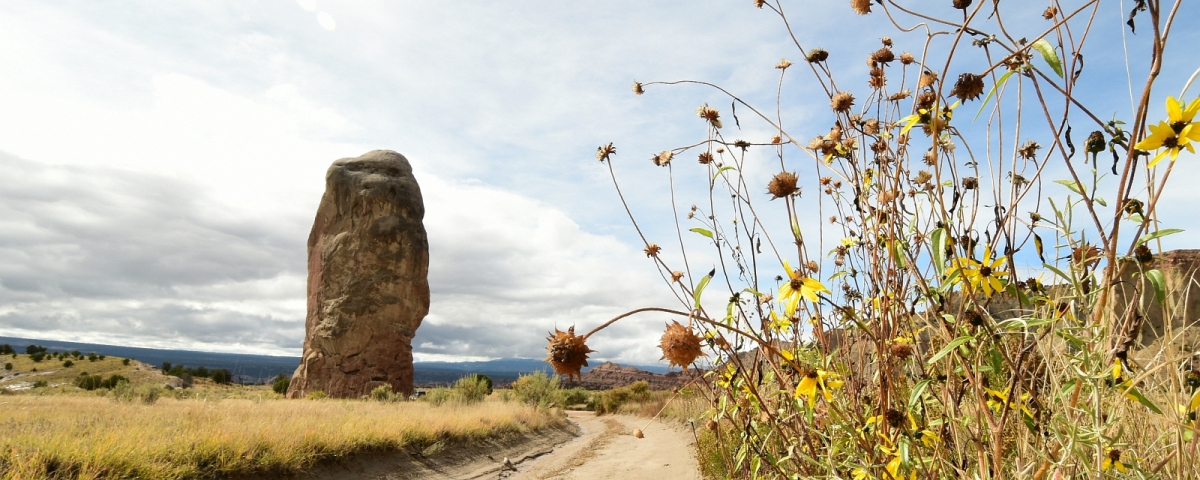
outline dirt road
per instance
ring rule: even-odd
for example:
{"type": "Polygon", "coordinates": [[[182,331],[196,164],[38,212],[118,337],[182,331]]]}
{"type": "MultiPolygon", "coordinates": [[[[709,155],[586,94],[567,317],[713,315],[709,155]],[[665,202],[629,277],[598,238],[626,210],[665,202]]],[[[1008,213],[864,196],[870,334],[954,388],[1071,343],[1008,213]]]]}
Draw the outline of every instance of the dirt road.
{"type": "Polygon", "coordinates": [[[559,479],[687,480],[701,479],[694,454],[694,438],[691,431],[682,426],[656,421],[647,426],[646,418],[616,415],[596,416],[590,412],[573,412],[568,413],[570,419],[581,427],[584,434],[572,441],[558,446],[550,453],[515,464],[517,472],[508,472],[500,478],[528,480],[559,479]],[[643,428],[644,438],[640,439],[633,436],[634,428],[643,428]]]}

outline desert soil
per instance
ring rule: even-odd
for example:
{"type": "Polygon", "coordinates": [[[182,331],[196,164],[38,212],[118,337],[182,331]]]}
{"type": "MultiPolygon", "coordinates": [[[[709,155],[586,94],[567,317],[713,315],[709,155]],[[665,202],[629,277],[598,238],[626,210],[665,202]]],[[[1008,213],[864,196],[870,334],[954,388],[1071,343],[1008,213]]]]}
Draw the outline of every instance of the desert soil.
{"type": "Polygon", "coordinates": [[[591,412],[568,412],[571,426],[476,445],[451,447],[437,452],[399,452],[355,458],[323,465],[305,474],[281,478],[303,479],[448,479],[565,480],[569,479],[688,480],[701,478],[694,454],[694,437],[691,430],[682,425],[659,421],[649,422],[646,418],[617,415],[596,416],[591,412]],[[637,427],[643,430],[644,438],[638,439],[632,434],[637,427]],[[515,470],[504,466],[504,459],[509,460],[515,470]]]}

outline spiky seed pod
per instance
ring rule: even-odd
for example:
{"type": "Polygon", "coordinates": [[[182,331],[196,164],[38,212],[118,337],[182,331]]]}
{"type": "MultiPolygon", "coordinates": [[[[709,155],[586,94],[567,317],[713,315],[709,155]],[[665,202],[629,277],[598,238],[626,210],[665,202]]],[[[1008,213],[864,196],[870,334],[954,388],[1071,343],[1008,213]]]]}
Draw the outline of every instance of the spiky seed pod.
{"type": "Polygon", "coordinates": [[[913,54],[908,52],[905,52],[900,55],[900,60],[903,65],[909,65],[915,62],[915,58],[913,54]]]}
{"type": "Polygon", "coordinates": [[[773,199],[782,198],[792,195],[797,191],[798,178],[796,174],[789,172],[781,172],[773,177],[769,183],[767,189],[769,194],[773,195],[773,199]]]}
{"type": "Polygon", "coordinates": [[[656,257],[660,253],[661,249],[656,243],[649,243],[644,249],[645,254],[646,252],[647,257],[656,257]]]}
{"type": "Polygon", "coordinates": [[[1136,260],[1140,263],[1150,263],[1153,259],[1153,254],[1149,247],[1148,248],[1145,244],[1141,244],[1135,249],[1134,253],[1136,260]]]}
{"type": "Polygon", "coordinates": [[[923,91],[917,96],[916,101],[918,109],[931,109],[933,104],[936,99],[936,94],[930,91],[923,91]]]}
{"type": "Polygon", "coordinates": [[[952,4],[955,9],[965,10],[967,8],[972,4],[972,0],[952,0],[952,4]]]}
{"type": "Polygon", "coordinates": [[[1047,20],[1051,20],[1058,14],[1058,10],[1054,5],[1047,7],[1043,14],[1043,18],[1047,20]]]}
{"type": "Polygon", "coordinates": [[[611,142],[598,148],[596,157],[602,162],[608,160],[610,156],[615,155],[616,149],[611,142]]]}
{"type": "Polygon", "coordinates": [[[873,66],[876,64],[881,64],[885,65],[895,60],[895,55],[891,49],[885,47],[876,51],[871,54],[869,63],[873,66]]]}
{"type": "Polygon", "coordinates": [[[633,92],[637,95],[642,95],[644,92],[643,85],[639,82],[634,81],[633,85],[633,89],[632,87],[633,92]]]}
{"type": "Polygon", "coordinates": [[[847,92],[839,92],[833,96],[830,105],[833,110],[839,112],[848,112],[854,103],[854,96],[847,92]]]}
{"type": "Polygon", "coordinates": [[[893,46],[893,42],[891,38],[886,36],[885,36],[881,38],[881,40],[882,44],[887,47],[891,47],[893,46]]]}
{"type": "Polygon", "coordinates": [[[851,0],[850,3],[851,7],[857,14],[861,15],[865,15],[871,13],[871,0],[851,0]]]}
{"type": "Polygon", "coordinates": [[[680,366],[686,371],[689,365],[694,362],[696,358],[707,355],[701,349],[701,337],[697,336],[688,328],[676,321],[667,325],[666,330],[661,338],[660,347],[663,353],[661,359],[667,359],[672,366],[680,366]]]}
{"type": "Polygon", "coordinates": [[[785,58],[783,58],[775,67],[776,69],[780,69],[782,70],[786,69],[792,65],[792,62],[791,62],[785,58]]]}
{"type": "Polygon", "coordinates": [[[697,109],[698,116],[706,120],[715,128],[722,128],[722,123],[719,118],[719,113],[717,110],[709,107],[706,103],[697,109]]]}
{"type": "Polygon", "coordinates": [[[928,182],[933,178],[930,172],[924,170],[920,170],[917,175],[915,179],[915,183],[924,183],[928,182]]]}
{"type": "Polygon", "coordinates": [[[712,154],[708,152],[700,152],[698,160],[700,164],[708,164],[712,163],[714,159],[712,154]]]}
{"type": "Polygon", "coordinates": [[[956,82],[950,94],[958,98],[963,101],[977,99],[983,93],[984,85],[982,77],[971,73],[962,73],[956,82]]]}
{"type": "Polygon", "coordinates": [[[978,188],[978,177],[964,177],[962,180],[962,185],[965,190],[973,190],[978,188]]]}
{"type": "Polygon", "coordinates": [[[876,135],[879,131],[880,126],[878,120],[874,118],[870,118],[870,119],[863,123],[862,128],[863,133],[867,135],[876,135]]]}
{"type": "Polygon", "coordinates": [[[1099,262],[1101,253],[1095,246],[1089,245],[1083,245],[1072,249],[1071,258],[1073,263],[1087,267],[1093,266],[1099,262]]]}
{"type": "Polygon", "coordinates": [[[871,68],[868,83],[869,86],[875,89],[882,89],[886,84],[886,77],[883,68],[871,68]]]}
{"type": "Polygon", "coordinates": [[[829,53],[825,50],[818,48],[810,51],[808,55],[806,56],[806,60],[811,63],[817,63],[826,61],[829,57],[829,53]]]}
{"type": "Polygon", "coordinates": [[[569,379],[573,377],[579,380],[581,368],[587,366],[588,353],[595,352],[586,346],[585,338],[574,334],[574,326],[565,333],[557,329],[547,338],[549,342],[547,349],[549,353],[546,361],[550,362],[556,374],[567,375],[569,379]]]}
{"type": "Polygon", "coordinates": [[[782,137],[779,135],[774,135],[771,140],[772,145],[773,144],[781,144],[782,142],[782,137]]]}
{"type": "Polygon", "coordinates": [[[912,345],[906,342],[895,342],[890,347],[891,354],[899,359],[904,360],[910,357],[913,353],[912,345]]]}
{"type": "Polygon", "coordinates": [[[1021,158],[1025,160],[1031,160],[1036,159],[1037,154],[1037,150],[1041,148],[1040,144],[1031,140],[1026,140],[1028,141],[1018,149],[1018,153],[1021,158]]]}
{"type": "Polygon", "coordinates": [[[1105,149],[1106,144],[1103,132],[1099,131],[1093,131],[1086,140],[1086,152],[1095,154],[1101,152],[1105,149]]]}

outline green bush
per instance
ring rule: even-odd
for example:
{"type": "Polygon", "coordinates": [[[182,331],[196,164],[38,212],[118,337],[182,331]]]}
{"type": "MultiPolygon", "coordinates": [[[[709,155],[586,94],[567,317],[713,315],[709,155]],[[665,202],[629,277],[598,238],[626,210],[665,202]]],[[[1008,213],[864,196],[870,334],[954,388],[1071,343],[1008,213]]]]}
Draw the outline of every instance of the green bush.
{"type": "Polygon", "coordinates": [[[12,363],[10,362],[4,365],[5,370],[9,371],[13,370],[14,367],[12,363]]]}
{"type": "Polygon", "coordinates": [[[273,381],[272,388],[275,393],[281,394],[285,394],[290,386],[290,379],[282,374],[279,374],[273,381]]]}
{"type": "Polygon", "coordinates": [[[8,344],[0,344],[0,355],[4,355],[13,354],[15,353],[15,350],[8,344]]]}
{"type": "Polygon", "coordinates": [[[113,374],[107,379],[102,382],[100,386],[107,389],[112,389],[116,387],[121,383],[131,383],[127,378],[120,375],[113,374]]]}
{"type": "Polygon", "coordinates": [[[43,380],[34,381],[33,388],[44,388],[48,387],[48,385],[47,381],[43,380]]]}
{"type": "Polygon", "coordinates": [[[306,398],[310,400],[322,400],[328,398],[328,395],[324,391],[320,390],[316,390],[307,394],[306,398]]]}
{"type": "Polygon", "coordinates": [[[392,386],[389,383],[375,387],[371,392],[368,398],[371,400],[383,402],[387,402],[404,401],[404,394],[397,392],[393,392],[392,386]]]}
{"type": "MultiPolygon", "coordinates": [[[[221,384],[229,384],[232,380],[232,375],[230,371],[226,369],[218,369],[210,372],[211,379],[214,383],[221,384]]],[[[204,369],[204,367],[199,367],[200,369],[204,369]]]]}
{"type": "Polygon", "coordinates": [[[548,376],[544,371],[538,371],[531,374],[521,376],[512,384],[512,388],[518,400],[524,403],[541,407],[546,407],[561,403],[559,396],[559,380],[557,376],[548,376]]]}
{"type": "Polygon", "coordinates": [[[427,390],[427,394],[419,398],[421,400],[436,405],[441,405],[451,401],[454,397],[453,393],[450,388],[439,387],[427,390]]]}
{"type": "Polygon", "coordinates": [[[45,358],[45,354],[41,352],[37,352],[37,353],[30,354],[30,358],[35,362],[40,362],[45,358]]]}
{"type": "Polygon", "coordinates": [[[650,395],[647,381],[642,380],[634,383],[627,386],[614,388],[604,392],[596,400],[594,409],[597,414],[607,414],[616,413],[622,404],[631,401],[644,401],[649,399],[650,395]]]}
{"type": "Polygon", "coordinates": [[[74,364],[74,362],[70,360],[67,360],[63,362],[63,367],[66,368],[71,368],[74,364]]]}
{"type": "Polygon", "coordinates": [[[122,360],[122,364],[126,366],[130,365],[130,359],[126,358],[122,360]]]}
{"type": "Polygon", "coordinates": [[[565,407],[573,405],[590,405],[593,400],[593,394],[590,392],[580,387],[575,387],[573,388],[560,390],[559,397],[561,400],[561,405],[565,407]]]}
{"type": "Polygon", "coordinates": [[[85,372],[75,378],[74,383],[79,388],[90,391],[101,387],[104,379],[99,375],[87,375],[85,372]]]}
{"type": "Polygon", "coordinates": [[[118,382],[111,391],[114,399],[119,402],[140,402],[147,405],[155,403],[162,396],[162,388],[156,385],[143,385],[135,388],[129,381],[118,382]]]}
{"type": "Polygon", "coordinates": [[[470,404],[479,402],[486,398],[492,391],[490,379],[483,375],[476,374],[461,378],[455,384],[453,388],[454,399],[466,404],[470,404]]]}

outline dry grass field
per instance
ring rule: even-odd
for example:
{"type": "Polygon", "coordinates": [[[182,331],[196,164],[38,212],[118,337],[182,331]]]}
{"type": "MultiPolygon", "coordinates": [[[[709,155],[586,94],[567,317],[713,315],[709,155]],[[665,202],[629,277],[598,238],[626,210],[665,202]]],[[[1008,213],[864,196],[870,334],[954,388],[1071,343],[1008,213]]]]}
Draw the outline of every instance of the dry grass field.
{"type": "Polygon", "coordinates": [[[161,479],[208,478],[234,474],[272,474],[298,472],[321,460],[367,451],[403,450],[428,453],[450,443],[533,430],[563,422],[559,416],[542,412],[523,404],[491,400],[472,405],[433,405],[423,402],[381,402],[334,400],[209,400],[164,398],[154,403],[120,402],[95,395],[0,395],[0,478],[150,478],[161,479]]]}

